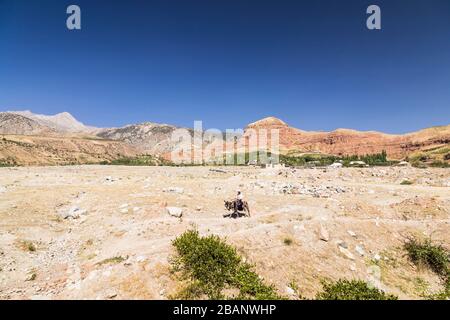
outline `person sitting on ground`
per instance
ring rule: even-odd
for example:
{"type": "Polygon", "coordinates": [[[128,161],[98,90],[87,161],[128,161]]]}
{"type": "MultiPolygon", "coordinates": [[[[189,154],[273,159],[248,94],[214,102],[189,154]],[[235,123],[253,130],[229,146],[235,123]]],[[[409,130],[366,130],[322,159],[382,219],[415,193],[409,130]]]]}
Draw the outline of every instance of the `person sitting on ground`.
{"type": "Polygon", "coordinates": [[[243,209],[243,195],[241,191],[239,190],[238,189],[235,204],[235,211],[242,211],[243,209]]]}

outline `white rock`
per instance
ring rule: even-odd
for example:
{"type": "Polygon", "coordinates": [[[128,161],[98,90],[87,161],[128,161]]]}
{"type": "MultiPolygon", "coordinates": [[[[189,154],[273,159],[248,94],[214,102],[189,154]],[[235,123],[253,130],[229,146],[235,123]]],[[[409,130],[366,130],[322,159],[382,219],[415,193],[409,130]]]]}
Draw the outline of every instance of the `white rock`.
{"type": "Polygon", "coordinates": [[[183,214],[183,210],[182,208],[174,207],[168,207],[166,208],[169,214],[170,215],[174,217],[181,218],[183,214]]]}
{"type": "Polygon", "coordinates": [[[379,261],[381,258],[382,257],[378,254],[375,254],[373,258],[375,261],[379,261]]]}
{"type": "Polygon", "coordinates": [[[129,205],[126,203],[124,204],[122,204],[119,208],[119,209],[123,209],[128,208],[129,205]]]}
{"type": "Polygon", "coordinates": [[[361,256],[364,256],[365,254],[365,252],[362,246],[358,245],[355,247],[355,251],[361,256]]]}
{"type": "Polygon", "coordinates": [[[290,287],[291,286],[286,286],[285,289],[285,291],[287,294],[293,296],[291,295],[296,295],[296,294],[295,290],[290,287]]]}
{"type": "Polygon", "coordinates": [[[350,230],[347,231],[347,232],[350,236],[355,237],[356,237],[356,233],[350,230]]]}
{"type": "Polygon", "coordinates": [[[0,186],[0,194],[1,194],[6,192],[6,188],[2,186],[0,186]]]}
{"type": "Polygon", "coordinates": [[[81,217],[79,216],[85,215],[87,214],[87,210],[82,209],[78,207],[72,207],[67,211],[62,211],[60,214],[63,219],[69,219],[67,218],[77,219],[81,217]]]}
{"type": "Polygon", "coordinates": [[[173,193],[183,194],[184,193],[184,189],[180,187],[170,187],[168,188],[167,188],[163,190],[164,192],[173,193]]]}
{"type": "Polygon", "coordinates": [[[148,259],[144,256],[139,256],[136,258],[136,262],[141,263],[146,261],[148,259]]]}
{"type": "Polygon", "coordinates": [[[347,249],[341,246],[339,246],[339,249],[341,253],[345,255],[348,259],[355,260],[355,258],[353,254],[347,249]]]}
{"type": "Polygon", "coordinates": [[[320,225],[319,234],[320,240],[325,241],[325,242],[329,241],[329,232],[322,226],[324,225],[320,225]]]}

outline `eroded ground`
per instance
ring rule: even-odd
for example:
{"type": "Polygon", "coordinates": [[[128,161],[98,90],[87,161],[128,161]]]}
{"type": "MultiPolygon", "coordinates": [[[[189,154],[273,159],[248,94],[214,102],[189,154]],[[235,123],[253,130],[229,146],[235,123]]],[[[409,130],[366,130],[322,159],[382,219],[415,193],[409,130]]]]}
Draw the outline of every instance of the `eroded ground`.
{"type": "Polygon", "coordinates": [[[201,234],[216,234],[227,238],[269,283],[275,284],[281,294],[296,298],[292,285],[304,296],[312,298],[321,287],[321,279],[356,278],[366,280],[381,288],[402,298],[420,298],[422,294],[440,290],[440,281],[432,272],[417,269],[405,258],[402,244],[409,235],[429,237],[450,247],[450,169],[385,168],[341,169],[284,169],[280,170],[239,167],[214,168],[202,167],[178,168],[164,167],[75,166],[71,167],[0,168],[0,299],[165,299],[179,290],[180,285],[170,272],[171,240],[190,228],[197,228],[201,234]],[[226,219],[222,200],[233,197],[237,189],[242,190],[252,209],[252,218],[226,219]],[[166,206],[183,208],[183,219],[174,218],[167,213],[166,206]],[[400,184],[407,179],[412,185],[400,184]],[[78,218],[63,218],[71,214],[78,218]]]}

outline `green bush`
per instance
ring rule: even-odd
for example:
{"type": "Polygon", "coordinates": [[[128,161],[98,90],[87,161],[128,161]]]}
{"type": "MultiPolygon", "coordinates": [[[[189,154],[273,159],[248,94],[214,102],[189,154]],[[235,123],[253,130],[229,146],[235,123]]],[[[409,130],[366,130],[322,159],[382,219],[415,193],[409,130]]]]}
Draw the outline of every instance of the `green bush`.
{"type": "Polygon", "coordinates": [[[398,299],[395,295],[387,294],[377,288],[371,287],[365,282],[360,280],[351,280],[341,279],[335,282],[323,282],[323,291],[317,294],[316,299],[321,300],[396,300],[398,299]]]}
{"type": "Polygon", "coordinates": [[[400,184],[401,185],[412,185],[413,183],[411,181],[407,180],[403,180],[400,184]]]}
{"type": "Polygon", "coordinates": [[[409,238],[407,242],[405,242],[404,247],[410,260],[416,265],[420,267],[426,266],[438,275],[439,275],[444,283],[444,287],[442,291],[436,294],[429,296],[430,299],[435,299],[444,300],[450,298],[450,252],[441,245],[433,244],[431,240],[427,239],[423,241],[418,240],[415,238],[409,238]]]}
{"type": "Polygon", "coordinates": [[[225,296],[223,292],[226,289],[235,289],[239,292],[238,296],[230,297],[241,299],[280,299],[274,287],[265,284],[253,270],[253,267],[247,263],[243,262],[236,249],[226,243],[218,237],[213,235],[205,237],[200,237],[197,231],[190,230],[186,232],[173,241],[174,246],[177,254],[172,260],[172,268],[174,272],[180,273],[182,280],[187,280],[188,284],[175,298],[187,299],[198,298],[205,296],[211,299],[216,299],[231,298],[225,296]]]}
{"type": "Polygon", "coordinates": [[[449,266],[449,260],[450,256],[448,251],[441,245],[433,244],[431,240],[427,239],[423,241],[418,240],[415,238],[409,238],[407,242],[405,242],[404,247],[407,252],[408,256],[413,263],[418,266],[427,266],[437,274],[443,277],[448,277],[450,271],[449,266]]]}
{"type": "Polygon", "coordinates": [[[164,165],[168,165],[172,164],[168,161],[162,158],[150,155],[140,155],[142,156],[132,157],[128,157],[115,159],[108,163],[106,162],[102,162],[101,164],[117,165],[136,166],[153,166],[164,165]]]}

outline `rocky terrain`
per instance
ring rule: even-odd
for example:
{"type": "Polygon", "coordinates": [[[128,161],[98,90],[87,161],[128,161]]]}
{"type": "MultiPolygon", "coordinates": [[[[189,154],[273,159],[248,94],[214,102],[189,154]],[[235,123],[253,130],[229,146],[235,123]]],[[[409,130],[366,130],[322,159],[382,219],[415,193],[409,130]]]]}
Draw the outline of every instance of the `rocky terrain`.
{"type": "Polygon", "coordinates": [[[403,159],[411,153],[421,150],[426,150],[450,145],[450,125],[425,129],[417,132],[403,135],[393,135],[370,131],[364,132],[347,129],[338,129],[332,132],[316,132],[299,130],[290,126],[277,118],[270,117],[251,124],[247,127],[247,136],[251,135],[250,129],[257,133],[261,129],[265,130],[276,129],[280,131],[279,136],[280,148],[283,153],[321,153],[335,155],[362,155],[379,153],[386,149],[388,156],[392,159],[403,159]]]}
{"type": "MultiPolygon", "coordinates": [[[[4,113],[6,114],[12,114],[19,115],[26,118],[30,119],[42,126],[47,127],[57,132],[63,133],[96,132],[97,128],[86,126],[82,123],[75,119],[71,114],[67,112],[63,112],[58,114],[49,116],[47,115],[35,114],[28,110],[26,111],[12,111],[4,113]]],[[[25,131],[23,134],[27,134],[25,131]]]]}
{"type": "MultiPolygon", "coordinates": [[[[345,155],[362,155],[379,153],[386,149],[389,158],[393,160],[401,160],[412,154],[418,154],[439,149],[443,151],[443,158],[438,160],[450,163],[450,156],[446,158],[450,144],[450,125],[425,129],[417,132],[403,135],[391,135],[378,132],[363,132],[346,129],[339,129],[332,132],[320,132],[304,131],[291,127],[280,119],[269,117],[248,125],[245,129],[243,136],[238,136],[237,141],[231,140],[225,141],[223,136],[205,138],[203,147],[212,146],[214,142],[222,144],[225,151],[225,145],[235,144],[243,147],[239,151],[247,151],[251,149],[247,146],[253,135],[258,134],[264,130],[268,132],[272,129],[279,130],[280,153],[292,155],[306,153],[316,153],[340,156],[345,155]]],[[[166,124],[160,124],[148,122],[130,125],[120,128],[97,128],[86,126],[66,112],[53,116],[37,115],[28,111],[0,112],[0,134],[7,135],[22,135],[66,138],[75,137],[79,139],[112,140],[125,144],[143,154],[150,154],[164,156],[168,161],[173,150],[177,149],[180,143],[172,140],[172,134],[178,127],[166,124]]],[[[40,164],[53,164],[50,159],[42,158],[40,164]]],[[[18,157],[16,164],[28,164],[18,157]]],[[[0,148],[0,155],[9,151],[0,148]]],[[[186,129],[192,137],[193,129],[186,129]]],[[[118,154],[116,158],[124,157],[124,154],[118,154]]],[[[268,139],[270,147],[271,135],[268,139]]]]}
{"type": "Polygon", "coordinates": [[[197,228],[202,235],[217,234],[234,246],[267,282],[274,284],[280,293],[294,300],[299,294],[312,298],[321,288],[321,279],[362,279],[402,298],[421,299],[423,294],[439,291],[442,285],[438,277],[427,269],[416,268],[406,257],[402,245],[408,236],[429,237],[437,243],[450,247],[450,171],[446,169],[420,169],[408,167],[317,169],[264,169],[248,167],[184,167],[65,166],[61,167],[44,167],[0,168],[0,299],[166,299],[180,289],[180,283],[170,271],[170,259],[174,252],[171,241],[188,229],[197,228]],[[224,218],[223,200],[234,197],[237,189],[241,189],[250,206],[252,217],[236,219],[224,218]]]}
{"type": "Polygon", "coordinates": [[[140,152],[131,146],[120,141],[115,141],[93,138],[42,136],[8,135],[0,135],[0,166],[14,166],[18,165],[23,166],[58,165],[83,164],[97,164],[105,161],[109,161],[123,157],[131,157],[136,156],[140,152]]]}

